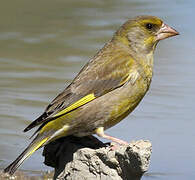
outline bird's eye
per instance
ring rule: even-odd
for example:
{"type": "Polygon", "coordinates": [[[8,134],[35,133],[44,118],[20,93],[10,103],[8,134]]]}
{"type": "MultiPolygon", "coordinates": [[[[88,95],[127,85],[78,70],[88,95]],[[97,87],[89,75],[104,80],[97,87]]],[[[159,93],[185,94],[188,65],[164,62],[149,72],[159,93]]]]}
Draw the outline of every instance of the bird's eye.
{"type": "Polygon", "coordinates": [[[151,30],[153,28],[153,24],[149,23],[147,23],[146,26],[147,29],[151,30]]]}

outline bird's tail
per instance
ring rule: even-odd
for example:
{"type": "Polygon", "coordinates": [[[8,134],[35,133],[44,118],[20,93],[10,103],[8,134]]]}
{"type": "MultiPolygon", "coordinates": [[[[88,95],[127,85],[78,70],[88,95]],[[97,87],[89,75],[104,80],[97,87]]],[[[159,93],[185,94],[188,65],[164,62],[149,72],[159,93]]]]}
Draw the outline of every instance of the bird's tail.
{"type": "Polygon", "coordinates": [[[8,167],[4,169],[4,173],[10,173],[8,174],[13,175],[18,168],[23,162],[23,161],[29,157],[38,149],[48,140],[48,137],[39,137],[39,134],[24,151],[19,155],[15,161],[11,163],[8,167]]]}

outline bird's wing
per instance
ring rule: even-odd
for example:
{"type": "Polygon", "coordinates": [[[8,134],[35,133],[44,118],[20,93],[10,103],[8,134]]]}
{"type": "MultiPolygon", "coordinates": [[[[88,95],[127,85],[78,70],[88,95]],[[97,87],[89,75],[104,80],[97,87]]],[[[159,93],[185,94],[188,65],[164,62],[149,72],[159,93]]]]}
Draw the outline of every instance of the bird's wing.
{"type": "Polygon", "coordinates": [[[93,100],[119,87],[123,85],[130,79],[129,74],[133,61],[129,54],[120,56],[120,52],[113,56],[112,54],[112,58],[108,57],[104,54],[104,58],[98,59],[98,57],[88,62],[76,77],[70,85],[51,102],[48,106],[43,114],[29,125],[24,131],[25,132],[42,123],[45,123],[51,120],[53,120],[93,100]]]}

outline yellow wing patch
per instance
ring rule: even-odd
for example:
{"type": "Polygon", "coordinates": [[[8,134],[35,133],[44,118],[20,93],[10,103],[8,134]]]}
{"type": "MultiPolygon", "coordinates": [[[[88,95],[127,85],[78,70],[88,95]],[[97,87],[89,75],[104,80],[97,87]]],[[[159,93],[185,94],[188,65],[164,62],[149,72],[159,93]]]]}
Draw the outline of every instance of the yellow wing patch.
{"type": "Polygon", "coordinates": [[[77,101],[73,104],[69,106],[63,110],[53,116],[54,117],[60,116],[73,110],[91,101],[96,98],[94,95],[95,94],[90,94],[86,96],[77,101]]]}

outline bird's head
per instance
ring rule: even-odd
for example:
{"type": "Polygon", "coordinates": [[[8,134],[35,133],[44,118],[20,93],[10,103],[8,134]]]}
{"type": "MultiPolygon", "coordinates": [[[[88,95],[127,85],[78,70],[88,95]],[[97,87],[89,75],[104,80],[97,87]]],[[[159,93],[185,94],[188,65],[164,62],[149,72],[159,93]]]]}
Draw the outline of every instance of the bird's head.
{"type": "Polygon", "coordinates": [[[115,34],[113,39],[114,39],[128,46],[134,51],[137,52],[135,53],[141,52],[145,54],[150,53],[151,51],[153,52],[156,46],[156,45],[159,41],[172,36],[178,35],[179,33],[175,30],[169,26],[165,24],[162,20],[157,17],[153,16],[139,16],[132,19],[131,19],[124,23],[115,34]]]}

